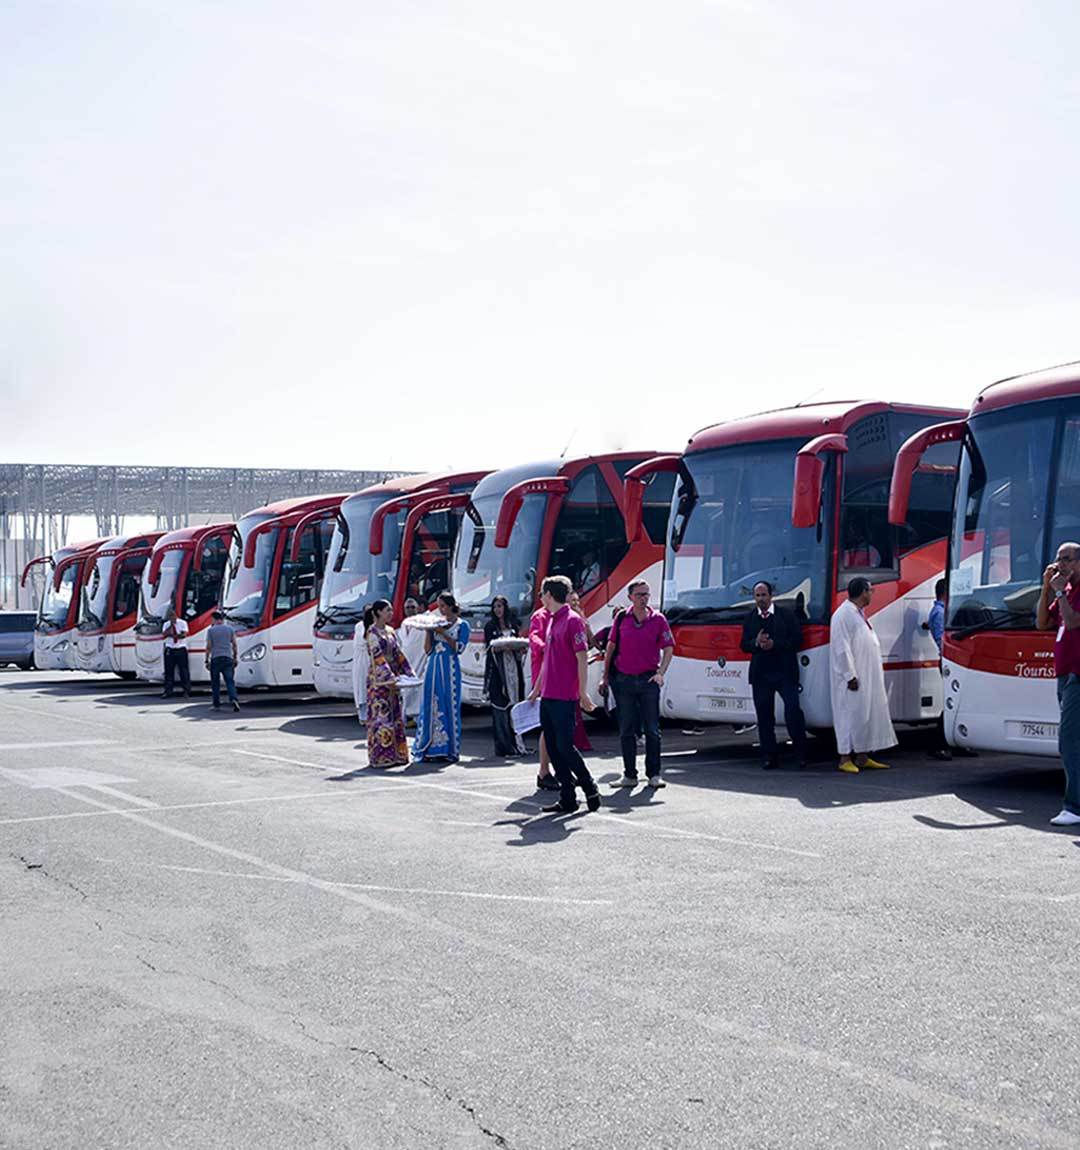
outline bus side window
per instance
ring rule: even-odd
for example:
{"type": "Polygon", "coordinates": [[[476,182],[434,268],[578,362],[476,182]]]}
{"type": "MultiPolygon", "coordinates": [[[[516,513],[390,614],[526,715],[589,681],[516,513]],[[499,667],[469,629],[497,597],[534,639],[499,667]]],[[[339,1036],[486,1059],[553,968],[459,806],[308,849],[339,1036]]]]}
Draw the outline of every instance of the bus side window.
{"type": "Polygon", "coordinates": [[[118,620],[134,612],[138,605],[139,587],[142,569],[146,561],[145,558],[129,558],[124,560],[118,577],[113,612],[113,620],[118,620]]]}
{"type": "Polygon", "coordinates": [[[315,598],[317,552],[322,534],[317,530],[309,529],[304,532],[297,561],[289,558],[294,529],[290,528],[286,535],[274,606],[274,614],[276,618],[315,598]]]}
{"type": "Polygon", "coordinates": [[[891,442],[889,414],[882,411],[861,420],[847,432],[848,450],[843,457],[843,484],[840,518],[840,535],[837,542],[838,560],[838,585],[842,590],[853,575],[862,574],[877,582],[898,578],[899,572],[893,545],[894,534],[887,520],[888,498],[894,452],[891,442]]]}
{"type": "Polygon", "coordinates": [[[626,554],[628,547],[622,513],[597,465],[589,465],[576,477],[563,501],[553,534],[549,570],[551,574],[563,574],[570,578],[575,590],[583,594],[606,579],[626,554]]]}
{"type": "Polygon", "coordinates": [[[1080,538],[1080,418],[1064,417],[1058,470],[1053,498],[1053,528],[1048,541],[1049,546],[1044,548],[1047,563],[1052,560],[1060,543],[1080,538]]]}
{"type": "Polygon", "coordinates": [[[661,546],[665,544],[667,528],[677,475],[673,472],[661,472],[651,476],[645,488],[642,509],[642,523],[649,540],[656,545],[661,546]]]}
{"type": "Polygon", "coordinates": [[[213,609],[218,603],[228,557],[228,544],[219,536],[210,540],[203,549],[200,571],[189,570],[185,586],[183,616],[188,622],[213,609]]]}

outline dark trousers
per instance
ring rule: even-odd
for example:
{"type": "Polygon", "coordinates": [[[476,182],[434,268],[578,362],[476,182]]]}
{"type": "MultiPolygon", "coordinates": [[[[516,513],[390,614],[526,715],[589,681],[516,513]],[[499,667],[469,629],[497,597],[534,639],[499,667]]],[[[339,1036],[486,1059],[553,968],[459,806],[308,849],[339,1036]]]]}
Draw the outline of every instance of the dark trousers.
{"type": "Polygon", "coordinates": [[[495,755],[500,756],[509,756],[520,752],[515,735],[512,726],[509,707],[503,708],[491,704],[491,710],[495,755]]]}
{"type": "Polygon", "coordinates": [[[580,786],[586,795],[594,794],[598,789],[574,742],[574,734],[578,704],[576,700],[561,700],[542,698],[540,710],[541,726],[549,756],[556,776],[560,784],[560,803],[566,807],[577,806],[575,785],[580,786]]]}
{"type": "Polygon", "coordinates": [[[164,658],[164,694],[171,695],[173,691],[175,676],[179,673],[180,685],[184,695],[191,695],[189,664],[189,651],[185,648],[178,648],[172,649],[165,647],[163,652],[164,658]]]}
{"type": "Polygon", "coordinates": [[[775,731],[775,696],[779,694],[785,706],[785,722],[800,761],[805,761],[807,754],[807,745],[805,723],[799,699],[798,682],[785,676],[762,674],[756,676],[752,689],[761,749],[766,760],[775,760],[778,755],[775,731]]]}
{"type": "Polygon", "coordinates": [[[636,739],[640,730],[645,734],[645,762],[646,774],[650,779],[661,774],[660,689],[658,684],[650,681],[653,674],[627,675],[614,671],[610,684],[614,693],[625,776],[637,778],[636,756],[637,752],[636,739]]]}
{"type": "Polygon", "coordinates": [[[220,703],[220,678],[224,679],[229,700],[235,702],[237,698],[234,675],[234,662],[230,656],[219,657],[210,659],[211,690],[213,706],[218,707],[220,703]]]}

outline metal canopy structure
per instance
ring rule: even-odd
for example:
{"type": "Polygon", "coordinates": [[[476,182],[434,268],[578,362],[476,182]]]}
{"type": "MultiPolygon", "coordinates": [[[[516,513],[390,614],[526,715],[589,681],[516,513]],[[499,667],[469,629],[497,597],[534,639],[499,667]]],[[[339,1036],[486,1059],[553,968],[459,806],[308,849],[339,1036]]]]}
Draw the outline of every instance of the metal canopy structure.
{"type": "Polygon", "coordinates": [[[407,473],[381,470],[326,470],[41,464],[0,464],[0,601],[14,598],[15,607],[36,602],[36,595],[19,592],[17,584],[23,565],[36,555],[50,553],[66,542],[70,518],[78,516],[93,517],[99,537],[121,534],[126,516],[153,516],[159,529],[168,530],[190,525],[190,518],[213,516],[236,519],[251,508],[280,499],[358,490],[407,473]]]}

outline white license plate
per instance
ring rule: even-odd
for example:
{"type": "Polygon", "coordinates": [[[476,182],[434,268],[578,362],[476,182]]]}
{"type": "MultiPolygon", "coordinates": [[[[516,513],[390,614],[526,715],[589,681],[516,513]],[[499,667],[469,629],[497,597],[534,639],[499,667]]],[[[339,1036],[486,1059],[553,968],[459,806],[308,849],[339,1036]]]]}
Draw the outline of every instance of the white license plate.
{"type": "Polygon", "coordinates": [[[1008,736],[1030,739],[1056,740],[1058,738],[1059,724],[1055,723],[1041,723],[1022,721],[1006,721],[1006,732],[1008,736]]]}
{"type": "Polygon", "coordinates": [[[705,696],[700,699],[705,708],[715,710],[742,710],[745,706],[745,701],[739,698],[723,698],[711,696],[705,696]]]}

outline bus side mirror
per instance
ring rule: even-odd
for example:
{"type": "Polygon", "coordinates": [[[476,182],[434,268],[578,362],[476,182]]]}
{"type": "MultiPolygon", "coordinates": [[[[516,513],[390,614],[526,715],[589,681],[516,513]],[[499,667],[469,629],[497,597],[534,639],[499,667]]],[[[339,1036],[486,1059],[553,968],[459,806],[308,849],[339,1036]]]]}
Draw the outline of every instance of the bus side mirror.
{"type": "Polygon", "coordinates": [[[820,518],[825,466],[825,461],[822,457],[825,452],[847,453],[848,448],[846,435],[833,433],[820,436],[806,444],[796,454],[792,504],[792,525],[798,528],[809,528],[817,526],[820,518]]]}

